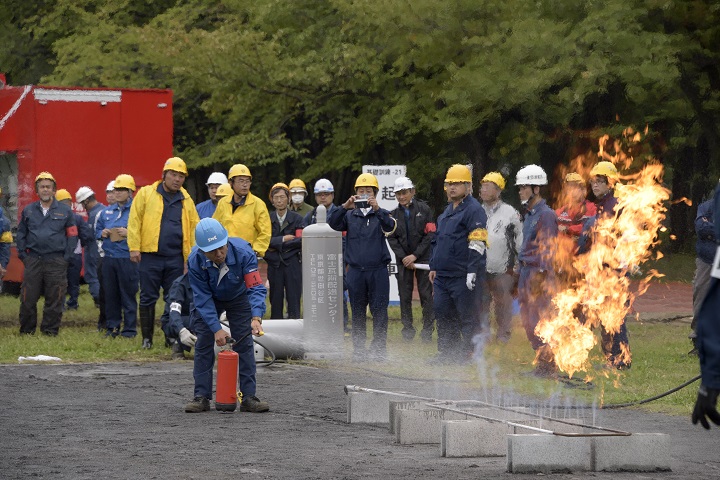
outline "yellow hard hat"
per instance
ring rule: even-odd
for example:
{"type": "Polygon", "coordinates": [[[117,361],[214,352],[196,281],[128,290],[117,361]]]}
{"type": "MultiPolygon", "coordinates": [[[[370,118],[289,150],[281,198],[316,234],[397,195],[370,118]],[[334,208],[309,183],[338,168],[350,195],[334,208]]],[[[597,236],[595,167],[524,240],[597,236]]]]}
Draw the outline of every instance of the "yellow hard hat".
{"type": "Polygon", "coordinates": [[[58,189],[55,195],[56,200],[59,201],[66,200],[70,200],[72,203],[72,199],[71,195],[67,189],[58,189]]]}
{"type": "Polygon", "coordinates": [[[234,193],[231,186],[229,184],[225,183],[220,185],[217,189],[215,193],[216,197],[223,197],[228,195],[232,195],[234,193]]]}
{"type": "Polygon", "coordinates": [[[579,183],[583,185],[585,185],[585,181],[582,176],[575,172],[569,172],[565,177],[565,182],[568,183],[579,183]]]}
{"type": "Polygon", "coordinates": [[[177,157],[173,157],[166,160],[163,168],[163,172],[170,170],[178,172],[184,174],[186,177],[188,174],[187,167],[185,163],[181,158],[177,157]]]}
{"type": "Polygon", "coordinates": [[[252,178],[250,171],[245,165],[241,164],[234,164],[230,169],[228,175],[228,179],[231,180],[237,176],[247,176],[252,178]]]}
{"type": "Polygon", "coordinates": [[[41,180],[46,179],[50,180],[56,183],[56,181],[53,176],[49,172],[45,171],[39,173],[35,179],[35,183],[36,183],[41,180]]]}
{"type": "Polygon", "coordinates": [[[289,190],[300,189],[306,193],[307,193],[307,191],[305,183],[300,179],[295,178],[291,181],[288,186],[289,190]]]}
{"type": "Polygon", "coordinates": [[[498,172],[490,172],[482,178],[481,183],[487,182],[491,182],[495,184],[502,190],[505,188],[506,182],[503,176],[498,172]]]}
{"type": "Polygon", "coordinates": [[[358,187],[369,186],[374,188],[379,189],[379,185],[377,179],[373,174],[367,173],[363,173],[357,177],[354,188],[357,189],[358,187]]]}
{"type": "Polygon", "coordinates": [[[272,197],[275,190],[280,189],[284,189],[289,199],[290,195],[290,194],[288,186],[285,183],[279,182],[272,186],[269,192],[269,197],[270,201],[272,201],[272,197]]]}
{"type": "Polygon", "coordinates": [[[445,183],[471,183],[472,181],[470,170],[464,165],[456,164],[450,167],[447,172],[445,180],[445,183]]]}
{"type": "Polygon", "coordinates": [[[614,164],[608,161],[602,161],[595,165],[590,172],[590,176],[604,176],[610,179],[617,180],[619,179],[619,175],[617,169],[614,164]]]}
{"type": "Polygon", "coordinates": [[[114,189],[128,189],[132,191],[136,191],[136,185],[134,179],[131,175],[127,174],[121,174],[116,177],[114,185],[114,189]]]}

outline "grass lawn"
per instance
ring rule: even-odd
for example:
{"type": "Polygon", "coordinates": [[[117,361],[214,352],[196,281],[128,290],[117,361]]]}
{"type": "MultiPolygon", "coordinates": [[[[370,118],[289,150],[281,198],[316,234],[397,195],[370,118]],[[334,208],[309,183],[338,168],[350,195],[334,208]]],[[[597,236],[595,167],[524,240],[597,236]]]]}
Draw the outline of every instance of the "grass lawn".
{"type": "MultiPolygon", "coordinates": [[[[405,342],[400,334],[399,307],[389,307],[390,321],[388,339],[389,362],[381,364],[347,364],[344,368],[351,370],[359,368],[374,370],[381,374],[421,379],[431,382],[437,379],[449,380],[470,386],[484,388],[495,395],[508,395],[512,392],[542,399],[559,395],[572,401],[610,404],[632,402],[656,395],[685,382],[699,373],[698,358],[685,355],[691,346],[687,338],[688,328],[686,324],[632,322],[629,326],[633,362],[630,371],[620,372],[603,368],[598,346],[592,352],[593,370],[574,374],[578,380],[567,383],[530,377],[524,374],[532,370],[533,352],[516,318],[516,326],[511,340],[506,346],[489,342],[478,365],[430,366],[427,361],[436,354],[436,344],[422,344],[417,336],[413,342],[405,342]],[[591,385],[581,382],[587,375],[592,376],[591,385]]],[[[17,324],[18,298],[3,294],[0,298],[0,363],[17,363],[19,356],[47,355],[60,357],[65,362],[161,361],[170,359],[170,349],[164,347],[162,331],[156,326],[155,348],[143,351],[140,339],[107,339],[95,329],[97,310],[84,286],[78,311],[65,312],[59,337],[51,338],[40,335],[20,337],[17,324]]],[[[679,415],[689,415],[697,392],[697,383],[675,393],[637,408],[679,415]]],[[[346,354],[350,357],[350,341],[346,338],[346,354]]],[[[420,309],[415,307],[416,324],[421,316],[420,309]]],[[[161,302],[157,305],[158,319],[162,308],[161,302]]],[[[323,362],[313,362],[321,368],[323,362]]]]}

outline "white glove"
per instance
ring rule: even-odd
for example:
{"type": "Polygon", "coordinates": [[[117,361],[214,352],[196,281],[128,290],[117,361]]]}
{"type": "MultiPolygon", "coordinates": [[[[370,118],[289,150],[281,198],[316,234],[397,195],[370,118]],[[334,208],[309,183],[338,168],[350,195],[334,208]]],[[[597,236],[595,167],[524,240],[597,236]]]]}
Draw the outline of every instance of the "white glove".
{"type": "Polygon", "coordinates": [[[182,328],[179,333],[181,343],[189,347],[194,347],[197,339],[197,337],[193,334],[186,328],[182,328]]]}
{"type": "Polygon", "coordinates": [[[472,291],[475,287],[476,277],[476,273],[468,273],[466,279],[466,285],[468,289],[472,291]]]}

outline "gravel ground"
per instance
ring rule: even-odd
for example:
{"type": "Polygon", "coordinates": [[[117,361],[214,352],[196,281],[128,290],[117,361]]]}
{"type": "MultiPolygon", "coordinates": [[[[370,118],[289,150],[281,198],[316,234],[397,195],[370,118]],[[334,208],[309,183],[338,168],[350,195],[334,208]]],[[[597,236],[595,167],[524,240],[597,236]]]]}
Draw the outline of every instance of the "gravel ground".
{"type": "MultiPolygon", "coordinates": [[[[408,392],[439,398],[479,398],[477,392],[463,390],[458,384],[422,382],[388,377],[378,373],[340,365],[319,368],[297,364],[278,364],[258,369],[258,396],[271,404],[271,411],[265,414],[208,412],[194,415],[182,413],[184,404],[192,398],[192,361],[139,364],[25,365],[0,366],[0,433],[0,479],[50,478],[55,479],[166,479],[224,478],[289,479],[429,478],[467,479],[514,477],[505,472],[505,458],[448,459],[440,457],[438,445],[403,446],[395,443],[386,427],[346,423],[347,407],[343,385],[354,384],[376,389],[408,392]]],[[[631,431],[669,433],[672,441],[672,472],[607,474],[597,473],[551,475],[558,478],[592,477],[613,479],[682,478],[720,478],[720,428],[709,432],[690,424],[689,416],[677,417],[644,413],[637,410],[599,411],[602,425],[631,431]]]]}

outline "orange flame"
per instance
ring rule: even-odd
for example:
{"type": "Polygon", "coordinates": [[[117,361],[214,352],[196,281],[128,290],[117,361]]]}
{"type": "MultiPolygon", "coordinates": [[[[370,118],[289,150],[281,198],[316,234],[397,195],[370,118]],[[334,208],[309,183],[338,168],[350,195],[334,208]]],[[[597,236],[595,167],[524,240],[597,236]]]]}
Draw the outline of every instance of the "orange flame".
{"type": "MultiPolygon", "coordinates": [[[[646,292],[650,279],[662,276],[653,270],[642,279],[636,293],[631,293],[629,273],[638,273],[639,266],[652,256],[652,247],[659,243],[658,232],[665,217],[665,201],[669,199],[671,193],[660,184],[663,174],[663,165],[653,163],[645,166],[639,173],[621,177],[627,180],[626,185],[616,184],[615,193],[617,200],[616,215],[598,218],[592,232],[592,244],[589,251],[582,255],[555,255],[557,269],[575,272],[565,286],[561,285],[553,297],[554,311],[539,322],[535,331],[550,347],[554,355],[557,366],[571,376],[578,371],[587,371],[589,366],[589,354],[596,342],[593,329],[601,325],[610,333],[616,334],[631,311],[634,298],[646,292]]],[[[626,162],[629,157],[623,154],[610,155],[603,150],[603,144],[610,138],[606,135],[600,141],[600,158],[626,162]]],[[[626,345],[621,345],[622,353],[612,360],[616,363],[630,363],[631,355],[626,345]]]]}

